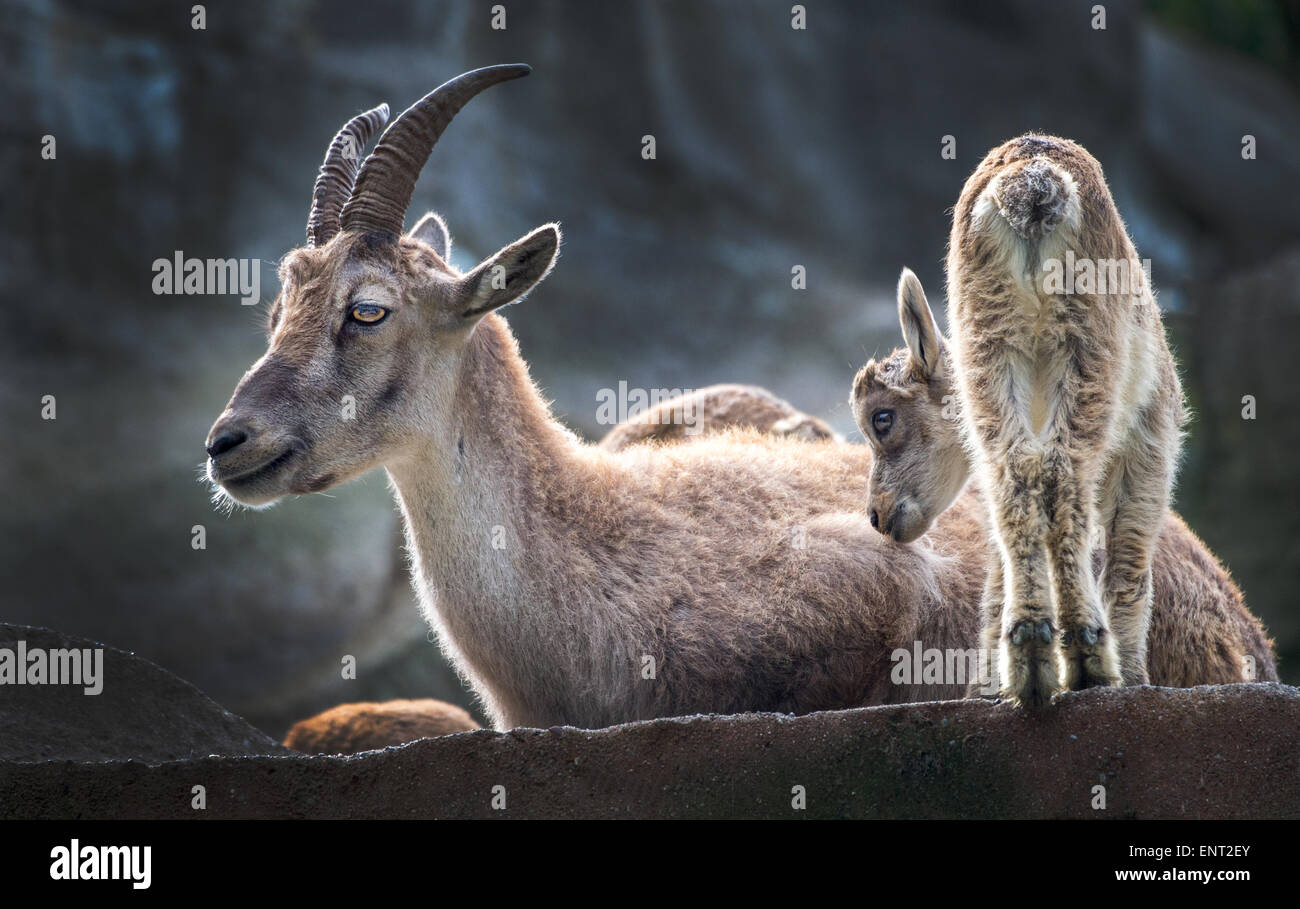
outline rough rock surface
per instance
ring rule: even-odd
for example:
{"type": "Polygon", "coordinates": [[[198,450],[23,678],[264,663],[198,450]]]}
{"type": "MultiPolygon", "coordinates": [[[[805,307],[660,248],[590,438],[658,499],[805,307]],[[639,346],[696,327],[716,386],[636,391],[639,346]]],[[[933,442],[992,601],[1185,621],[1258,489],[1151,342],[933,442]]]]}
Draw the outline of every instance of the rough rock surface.
{"type": "MultiPolygon", "coordinates": [[[[48,630],[0,623],[0,648],[18,654],[18,641],[26,643],[26,652],[102,648],[102,690],[97,694],[86,694],[87,685],[49,684],[0,684],[0,762],[74,761],[83,762],[133,760],[157,763],[217,755],[277,754],[290,752],[239,717],[233,715],[191,685],[143,658],[99,643],[48,630]]],[[[6,813],[7,798],[0,801],[0,814],[6,813]]]]}
{"type": "Polygon", "coordinates": [[[961,701],[869,708],[796,717],[768,714],[664,719],[593,731],[565,728],[463,733],[350,757],[215,757],[149,766],[140,762],[0,764],[0,816],[23,818],[183,818],[196,816],[188,795],[195,783],[207,786],[206,818],[491,818],[1300,818],[1300,690],[1274,683],[1186,689],[1133,688],[1068,694],[1040,718],[990,702],[961,701]],[[505,786],[505,810],[491,808],[495,786],[505,786]],[[796,785],[806,791],[806,809],[792,808],[796,785]],[[1095,808],[1099,786],[1104,787],[1105,809],[1095,808]]]}

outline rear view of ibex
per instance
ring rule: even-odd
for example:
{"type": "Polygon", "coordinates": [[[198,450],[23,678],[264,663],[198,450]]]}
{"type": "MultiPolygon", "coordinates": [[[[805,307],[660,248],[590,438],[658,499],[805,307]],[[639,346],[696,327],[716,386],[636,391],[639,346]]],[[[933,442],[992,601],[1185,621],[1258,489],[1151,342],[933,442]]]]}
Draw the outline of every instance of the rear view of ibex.
{"type": "Polygon", "coordinates": [[[1028,134],[993,149],[967,181],[955,210],[948,261],[948,295],[955,370],[966,433],[989,503],[996,554],[982,608],[986,627],[1000,629],[999,673],[1005,697],[1038,707],[1061,689],[1147,682],[1146,639],[1150,615],[1152,550],[1168,509],[1185,415],[1180,385],[1152,291],[1095,159],[1075,142],[1028,134]],[[1093,531],[1104,533],[1106,558],[1100,591],[1089,566],[1093,531]]]}

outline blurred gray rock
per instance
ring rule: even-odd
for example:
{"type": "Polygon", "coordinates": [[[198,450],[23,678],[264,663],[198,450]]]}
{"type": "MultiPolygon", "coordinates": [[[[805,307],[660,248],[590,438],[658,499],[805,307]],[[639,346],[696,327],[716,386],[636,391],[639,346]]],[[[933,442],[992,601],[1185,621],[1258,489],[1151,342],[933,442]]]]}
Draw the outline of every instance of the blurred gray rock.
{"type": "Polygon", "coordinates": [[[153,764],[218,755],[289,754],[287,749],[215,703],[195,687],[142,658],[93,641],[43,629],[0,623],[0,659],[11,666],[17,663],[23,680],[42,679],[42,684],[17,684],[11,676],[0,687],[0,762],[81,762],[134,760],[153,764]],[[58,675],[50,669],[56,663],[67,667],[67,675],[58,675]],[[56,660],[51,654],[57,650],[66,655],[56,660]],[[40,675],[34,675],[38,658],[41,663],[40,675]]]}
{"type": "MultiPolygon", "coordinates": [[[[1247,593],[1248,603],[1267,619],[1283,656],[1296,654],[1300,631],[1300,614],[1294,609],[1294,592],[1300,556],[1300,521],[1295,484],[1300,437],[1300,383],[1296,379],[1297,341],[1300,337],[1300,247],[1300,243],[1260,264],[1192,289],[1188,323],[1180,323],[1175,338],[1183,352],[1184,376],[1197,417],[1198,431],[1181,472],[1179,497],[1187,519],[1233,571],[1247,593]]],[[[1279,661],[1279,670],[1287,677],[1286,659],[1279,661]]]]}

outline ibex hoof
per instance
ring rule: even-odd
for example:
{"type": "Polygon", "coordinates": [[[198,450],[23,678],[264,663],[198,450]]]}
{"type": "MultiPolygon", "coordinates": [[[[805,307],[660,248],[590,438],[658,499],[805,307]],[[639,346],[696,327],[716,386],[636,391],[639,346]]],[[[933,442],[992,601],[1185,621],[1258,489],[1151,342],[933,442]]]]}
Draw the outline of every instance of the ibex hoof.
{"type": "Polygon", "coordinates": [[[1050,644],[1053,637],[1053,632],[1050,621],[1044,620],[1036,622],[1030,620],[1024,620],[1014,625],[1010,634],[1011,643],[1018,647],[1035,638],[1042,643],[1050,644]]]}
{"type": "Polygon", "coordinates": [[[1074,631],[1068,628],[1062,631],[1061,640],[1063,646],[1071,646],[1074,642],[1076,633],[1083,646],[1092,647],[1096,645],[1100,636],[1100,629],[1088,627],[1084,627],[1074,631]]]}
{"type": "Polygon", "coordinates": [[[1083,625],[1064,629],[1061,638],[1066,666],[1066,686],[1071,690],[1079,690],[1091,687],[1102,687],[1122,684],[1122,675],[1114,639],[1104,627],[1083,625]]]}
{"type": "Polygon", "coordinates": [[[1023,620],[1012,626],[1004,643],[1007,675],[1002,691],[1002,697],[1016,704],[1035,710],[1046,706],[1056,692],[1060,690],[1059,670],[1054,645],[1055,631],[1049,620],[1023,620]]]}

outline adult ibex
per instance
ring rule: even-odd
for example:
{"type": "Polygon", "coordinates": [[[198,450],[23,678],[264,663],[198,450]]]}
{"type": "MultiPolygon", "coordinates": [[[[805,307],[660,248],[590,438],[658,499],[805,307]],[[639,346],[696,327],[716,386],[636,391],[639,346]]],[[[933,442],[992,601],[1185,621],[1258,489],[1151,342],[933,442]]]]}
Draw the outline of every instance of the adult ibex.
{"type": "Polygon", "coordinates": [[[416,103],[389,127],[360,168],[334,149],[363,146],[383,116],[376,110],[346,125],[325,160],[308,230],[308,245],[286,256],[266,354],[245,374],[207,439],[210,478],[232,499],[255,506],[342,483],[376,466],[386,466],[403,516],[421,605],[449,657],[475,688],[495,726],[571,724],[590,727],[658,716],[767,710],[795,712],[963,695],[965,683],[891,684],[889,653],[923,639],[929,646],[972,646],[985,538],[975,513],[960,502],[938,519],[932,548],[899,547],[873,531],[863,510],[871,458],[867,447],[775,438],[751,430],[726,432],[678,446],[635,446],[616,454],[582,443],[552,418],[497,308],[518,300],[550,271],[561,239],[556,225],[542,226],[465,273],[448,264],[449,239],[440,219],[429,215],[402,237],[404,215],[419,171],[450,118],[469,98],[491,84],[527,74],[525,66],[501,66],[463,74],[416,103]]]}

